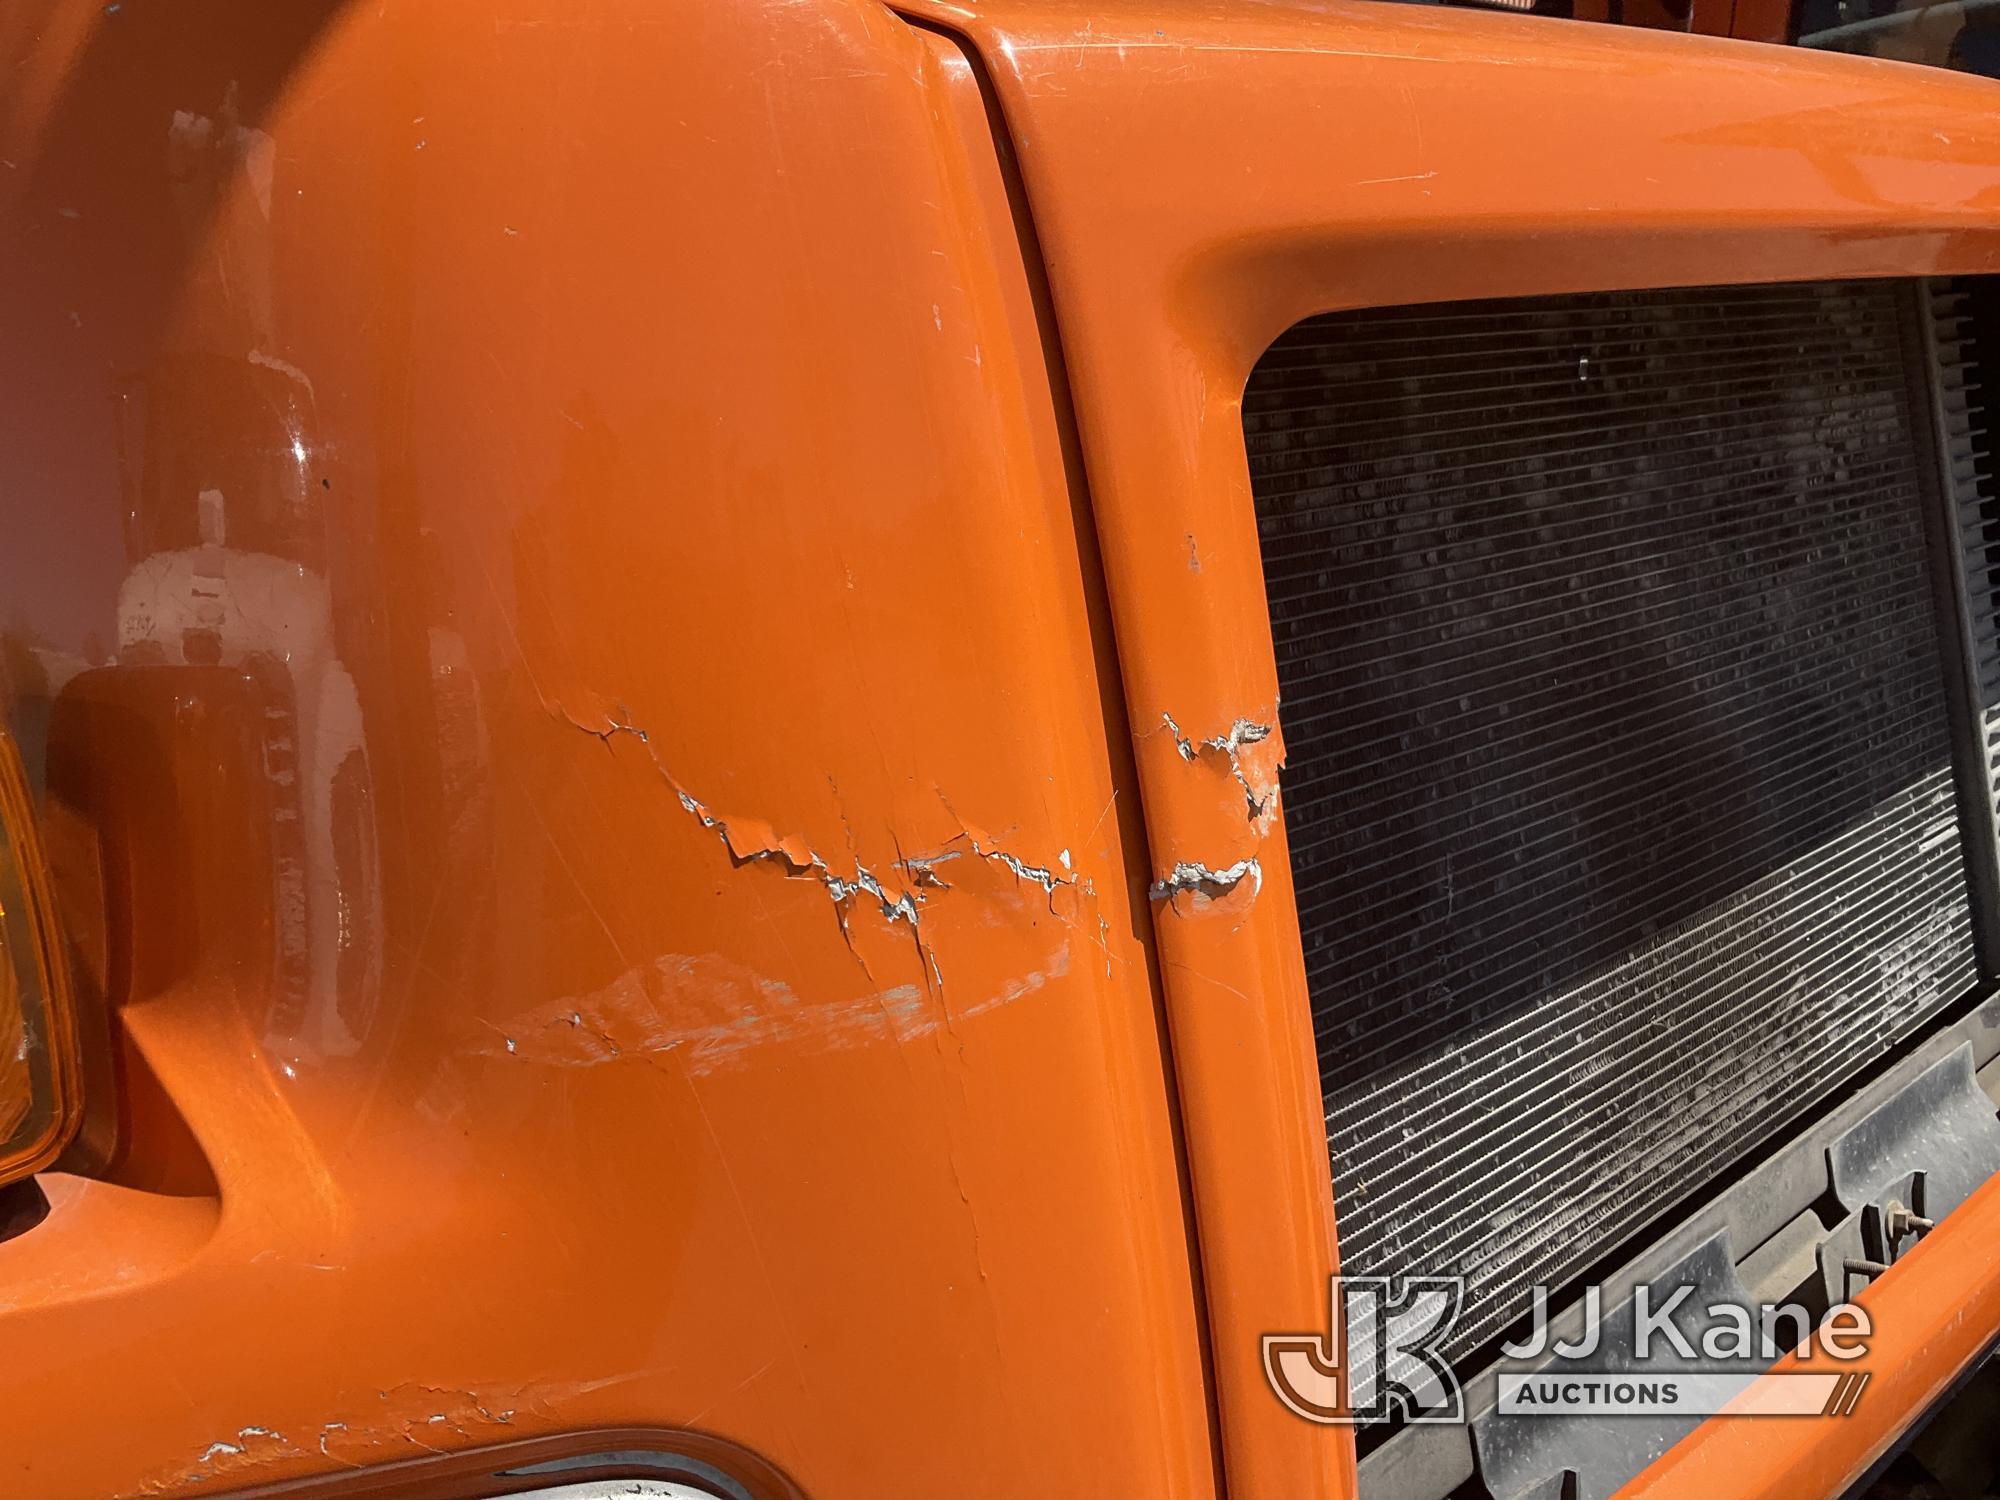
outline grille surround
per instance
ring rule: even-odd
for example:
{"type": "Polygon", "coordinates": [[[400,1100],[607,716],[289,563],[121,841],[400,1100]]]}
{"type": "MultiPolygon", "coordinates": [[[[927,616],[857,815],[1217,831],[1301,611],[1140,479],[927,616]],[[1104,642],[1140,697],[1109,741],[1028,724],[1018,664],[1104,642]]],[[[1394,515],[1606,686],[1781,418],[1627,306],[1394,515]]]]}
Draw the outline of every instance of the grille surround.
{"type": "Polygon", "coordinates": [[[1977,982],[1925,507],[1926,400],[1911,371],[1920,306],[1905,283],[1865,282],[1615,293],[1351,312],[1310,319],[1281,337],[1252,373],[1243,408],[1289,749],[1285,805],[1320,1055],[1344,1271],[1467,1276],[1467,1313],[1447,1351],[1463,1360],[1524,1311],[1530,1282],[1559,1286],[1789,1122],[1977,982]],[[1431,953],[1480,947],[1521,931],[1536,907],[1574,913],[1569,946],[1530,933],[1528,973],[1445,997],[1405,976],[1431,953]],[[1597,735],[1624,731],[1657,804],[1682,836],[1665,880],[1636,875],[1646,820],[1625,816],[1597,735]],[[1493,815],[1514,777],[1546,780],[1533,746],[1568,727],[1571,784],[1542,826],[1569,832],[1534,855],[1533,802],[1493,815]],[[1531,638],[1491,640],[1511,615],[1599,669],[1530,686],[1531,638]],[[1689,972],[1729,994],[1731,942],[1749,962],[1748,1023],[1717,1039],[1713,996],[1675,983],[1689,972]],[[1566,872],[1594,846],[1617,901],[1606,918],[1566,872]],[[1699,1106],[1696,1126],[1649,1153],[1650,1123],[1699,1106]],[[1525,746],[1511,774],[1478,760],[1481,712],[1493,746],[1525,746]],[[1445,835],[1487,844],[1464,874],[1445,835]],[[1523,1032],[1523,1015],[1570,1034],[1568,1047],[1523,1032]],[[1625,658],[1593,649],[1623,618],[1625,658]],[[1435,669],[1440,656],[1472,673],[1467,693],[1435,669]],[[1552,1152],[1533,1131],[1552,1122],[1575,1137],[1552,1152]],[[1596,558],[1597,576],[1553,577],[1578,557],[1596,558]],[[1733,812],[1752,829],[1732,845],[1717,821],[1733,812]],[[1508,868],[1526,857],[1534,878],[1510,892],[1508,868]],[[1468,945],[1461,901],[1486,910],[1468,945]],[[1872,924],[1846,921],[1842,902],[1872,906],[1872,924]],[[1749,1083],[1715,1076],[1747,1063],[1749,1083]]]}

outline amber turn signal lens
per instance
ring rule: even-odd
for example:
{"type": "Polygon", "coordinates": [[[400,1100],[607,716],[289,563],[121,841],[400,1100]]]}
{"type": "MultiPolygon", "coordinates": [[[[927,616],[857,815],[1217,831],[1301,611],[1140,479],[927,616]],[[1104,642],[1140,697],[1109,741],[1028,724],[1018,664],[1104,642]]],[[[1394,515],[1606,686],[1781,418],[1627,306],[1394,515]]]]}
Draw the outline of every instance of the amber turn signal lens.
{"type": "Polygon", "coordinates": [[[52,905],[51,885],[36,834],[33,807],[13,737],[0,729],[0,1184],[14,1181],[44,1167],[57,1155],[77,1127],[81,1104],[75,1024],[61,934],[52,905]]]}

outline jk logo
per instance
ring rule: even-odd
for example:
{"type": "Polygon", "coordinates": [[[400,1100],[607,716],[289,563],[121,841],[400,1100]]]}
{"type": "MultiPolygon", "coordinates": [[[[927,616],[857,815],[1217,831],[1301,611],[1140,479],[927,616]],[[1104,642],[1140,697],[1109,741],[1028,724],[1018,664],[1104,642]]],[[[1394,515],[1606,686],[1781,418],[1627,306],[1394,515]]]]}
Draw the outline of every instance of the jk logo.
{"type": "Polygon", "coordinates": [[[1464,1399],[1456,1378],[1437,1346],[1447,1338],[1460,1316],[1464,1284],[1456,1278],[1335,1277],[1331,1278],[1327,1333],[1266,1334],[1262,1340],[1263,1368],[1274,1394],[1295,1414],[1319,1424],[1366,1424],[1401,1416],[1410,1422],[1463,1423],[1464,1399]]]}

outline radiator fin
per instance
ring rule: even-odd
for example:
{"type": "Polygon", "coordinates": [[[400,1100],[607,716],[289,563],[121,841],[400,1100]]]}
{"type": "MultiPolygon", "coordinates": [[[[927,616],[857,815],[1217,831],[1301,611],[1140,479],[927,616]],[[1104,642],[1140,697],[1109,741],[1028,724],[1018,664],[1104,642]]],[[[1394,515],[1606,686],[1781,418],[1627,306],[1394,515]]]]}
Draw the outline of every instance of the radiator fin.
{"type": "Polygon", "coordinates": [[[1525,1308],[1532,1283],[1558,1287],[1805,1110],[1976,980],[1917,466],[1919,434],[1907,354],[1914,305],[1905,284],[1862,282],[1581,295],[1334,313],[1297,325],[1264,356],[1245,391],[1245,422],[1289,753],[1284,794],[1327,1112],[1343,1268],[1351,1274],[1465,1275],[1469,1285],[1454,1357],[1482,1348],[1525,1308]]]}
{"type": "Polygon", "coordinates": [[[1935,321],[1938,369],[1936,377],[1944,444],[1942,460],[1967,592],[1967,612],[1987,762],[1985,815],[2000,825],[2000,485],[1996,485],[1995,410],[2000,398],[1993,376],[2000,373],[1999,351],[1992,347],[2000,330],[2000,290],[1984,277],[1933,283],[1929,299],[1935,321]]]}

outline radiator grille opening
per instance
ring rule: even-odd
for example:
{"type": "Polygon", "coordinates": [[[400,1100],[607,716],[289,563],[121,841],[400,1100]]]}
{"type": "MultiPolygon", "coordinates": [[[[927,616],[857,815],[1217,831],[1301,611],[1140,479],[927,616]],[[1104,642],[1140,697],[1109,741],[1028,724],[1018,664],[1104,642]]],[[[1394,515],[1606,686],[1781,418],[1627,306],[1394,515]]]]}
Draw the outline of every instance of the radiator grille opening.
{"type": "Polygon", "coordinates": [[[1930,417],[1911,367],[1918,304],[1908,283],[1857,282],[1593,294],[1333,313],[1295,326],[1264,355],[1246,389],[1244,417],[1289,750],[1284,799],[1324,1089],[1344,1272],[1464,1276],[1465,1309],[1449,1353],[1470,1356],[1526,1310],[1530,1285],[1562,1286],[1969,990],[1976,976],[1921,480],[1930,417]]]}
{"type": "Polygon", "coordinates": [[[2000,816],[2000,761],[1994,754],[2000,747],[2000,484],[1996,484],[2000,453],[1995,437],[1995,420],[2000,410],[2000,284],[1990,277],[1934,283],[1929,295],[1935,321],[1944,465],[1967,593],[1969,636],[1989,771],[1985,781],[1988,816],[2000,816]]]}

